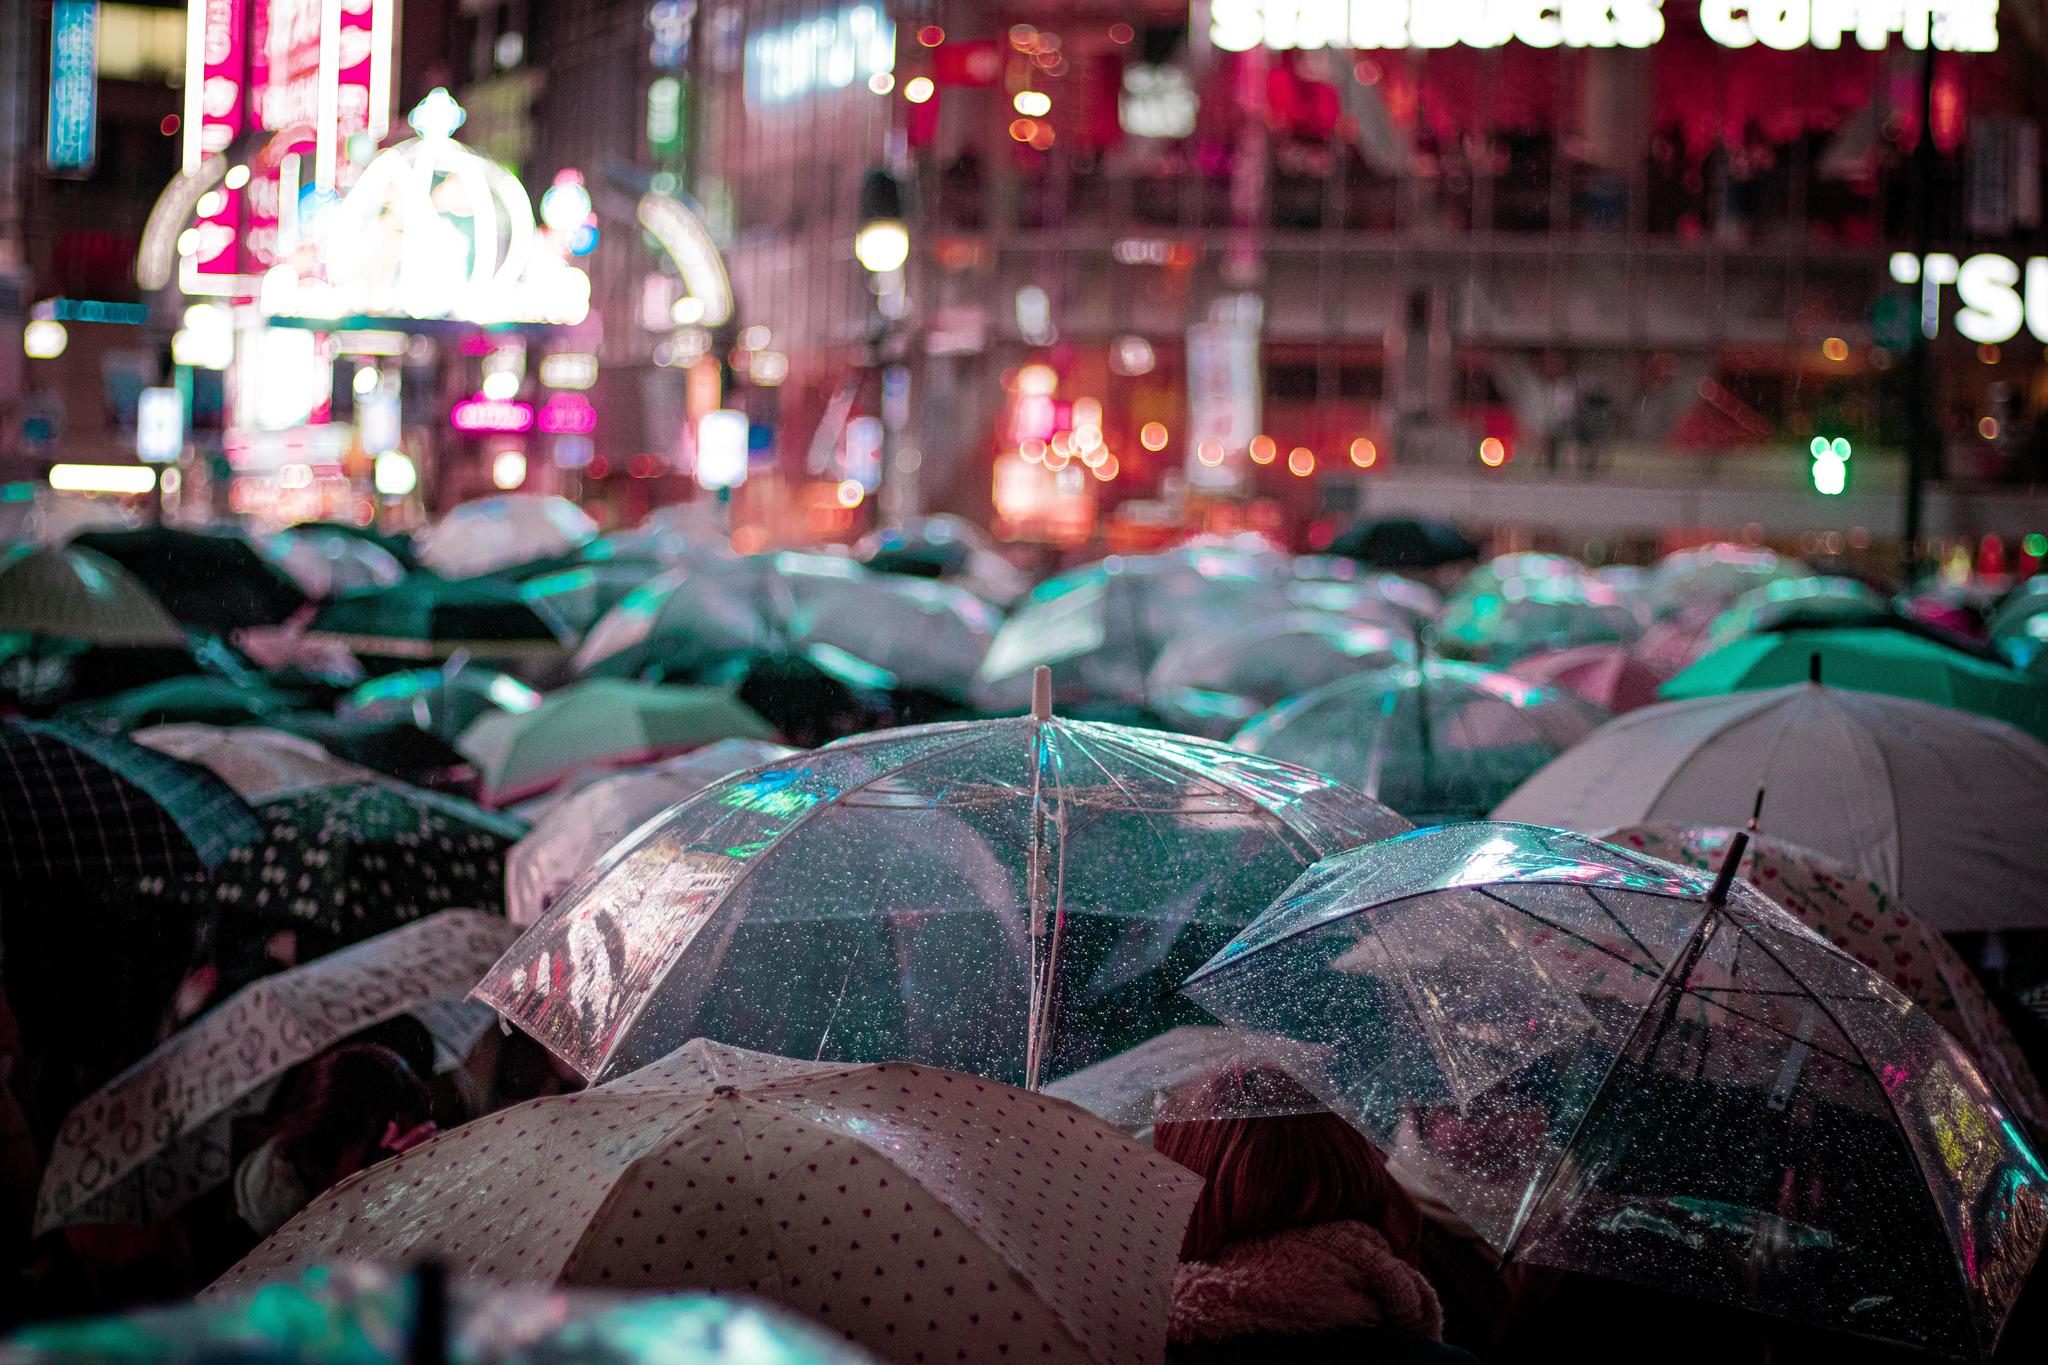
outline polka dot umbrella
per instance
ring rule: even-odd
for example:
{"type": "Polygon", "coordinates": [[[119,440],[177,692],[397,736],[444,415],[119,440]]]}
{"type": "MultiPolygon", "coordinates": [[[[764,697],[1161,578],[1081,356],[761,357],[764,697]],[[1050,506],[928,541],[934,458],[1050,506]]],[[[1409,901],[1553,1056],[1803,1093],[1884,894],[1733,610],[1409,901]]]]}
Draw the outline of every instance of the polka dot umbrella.
{"type": "MultiPolygon", "coordinates": [[[[1741,872],[1745,878],[1809,928],[1891,982],[1967,1048],[2010,1105],[2041,1132],[2048,1132],[2048,1100],[2012,1035],[1967,964],[1940,934],[1930,929],[1873,880],[1824,855],[1776,839],[1752,834],[1741,872]]],[[[1602,834],[1603,840],[1686,866],[1711,870],[1724,863],[1734,830],[1647,823],[1602,834]]]]}
{"type": "Polygon", "coordinates": [[[645,1070],[580,1095],[540,1099],[446,1133],[345,1181],[263,1243],[207,1293],[231,1294],[325,1260],[443,1261],[457,1277],[633,1291],[697,1288],[751,1294],[801,1312],[891,1361],[990,1360],[999,1341],[1015,1359],[1113,1364],[1162,1359],[1176,1252],[1200,1187],[1199,1179],[1073,1106],[958,1074],[901,1063],[858,1065],[794,1061],[697,1040],[645,1070]]]}
{"type": "Polygon", "coordinates": [[[35,1231],[92,1222],[151,1223],[230,1178],[232,1121],[261,1108],[284,1073],[337,1042],[384,1021],[416,1010],[452,1064],[473,1046],[491,1021],[461,1001],[482,973],[517,935],[516,928],[499,917],[461,909],[436,915],[246,986],[180,1031],[79,1104],[62,1123],[42,1175],[35,1231]]]}
{"type": "Polygon", "coordinates": [[[168,901],[212,920],[215,940],[200,951],[217,966],[229,987],[454,906],[497,910],[502,905],[504,854],[524,830],[519,822],[483,811],[468,802],[392,783],[361,783],[315,787],[254,805],[264,835],[230,853],[224,863],[206,876],[182,879],[148,878],[140,886],[145,897],[168,901]]]}
{"type": "Polygon", "coordinates": [[[560,897],[480,986],[478,994],[592,1080],[651,1062],[696,1035],[792,1055],[871,1061],[904,1058],[1029,1085],[1045,1082],[1183,1023],[1207,1022],[1167,992],[1317,857],[1408,827],[1388,809],[1305,769],[1153,730],[1052,718],[1049,704],[1032,716],[881,731],[800,754],[720,782],[642,827],[560,897]]]}

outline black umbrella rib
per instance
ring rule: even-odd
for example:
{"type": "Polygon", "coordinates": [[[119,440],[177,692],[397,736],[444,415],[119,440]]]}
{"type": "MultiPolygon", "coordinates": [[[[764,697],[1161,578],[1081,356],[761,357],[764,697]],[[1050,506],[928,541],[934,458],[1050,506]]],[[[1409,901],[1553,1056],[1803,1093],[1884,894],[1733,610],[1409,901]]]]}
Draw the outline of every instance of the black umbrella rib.
{"type": "Polygon", "coordinates": [[[1650,961],[1655,962],[1657,957],[1599,895],[1597,888],[1585,886],[1586,893],[1593,902],[1637,948],[1650,961]]]}
{"type": "MultiPolygon", "coordinates": [[[[1487,888],[1476,888],[1481,896],[1580,943],[1622,964],[1638,970],[1645,964],[1631,960],[1613,948],[1590,938],[1545,916],[1513,902],[1487,888]]],[[[1651,967],[1660,966],[1655,957],[1644,948],[1645,957],[1651,967]]]]}

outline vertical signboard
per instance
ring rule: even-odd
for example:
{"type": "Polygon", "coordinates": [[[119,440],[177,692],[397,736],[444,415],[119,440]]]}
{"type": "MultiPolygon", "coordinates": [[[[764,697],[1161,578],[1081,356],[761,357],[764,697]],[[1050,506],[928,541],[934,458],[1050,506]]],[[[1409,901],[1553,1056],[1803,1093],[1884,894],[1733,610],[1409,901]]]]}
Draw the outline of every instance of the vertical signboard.
{"type": "Polygon", "coordinates": [[[1243,454],[1258,429],[1260,417],[1259,351],[1257,328],[1242,321],[1214,321],[1191,326],[1187,333],[1187,382],[1189,429],[1187,476],[1191,486],[1208,492],[1235,488],[1240,483],[1243,454]]]}
{"type": "Polygon", "coordinates": [[[96,157],[97,87],[97,39],[99,10],[97,0],[57,0],[52,9],[50,69],[45,151],[46,166],[51,172],[76,174],[89,171],[96,157]]]}
{"type": "MultiPolygon", "coordinates": [[[[249,95],[243,0],[192,0],[188,8],[186,97],[182,152],[185,172],[196,173],[206,156],[223,154],[243,128],[249,95]]],[[[193,249],[185,254],[186,292],[222,292],[240,272],[241,197],[231,192],[206,197],[195,215],[193,249]]]]}

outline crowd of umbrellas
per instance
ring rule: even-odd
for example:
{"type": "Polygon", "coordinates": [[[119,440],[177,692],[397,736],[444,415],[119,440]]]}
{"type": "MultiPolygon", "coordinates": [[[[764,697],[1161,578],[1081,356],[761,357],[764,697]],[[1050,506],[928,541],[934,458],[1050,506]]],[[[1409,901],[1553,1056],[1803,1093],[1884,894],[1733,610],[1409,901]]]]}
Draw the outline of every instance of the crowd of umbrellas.
{"type": "Polygon", "coordinates": [[[1651,1287],[1750,1314],[1963,1359],[1992,1359],[2048,1232],[2048,1047],[2048,582],[1924,584],[1897,596],[1756,547],[1712,543],[1639,568],[1479,549],[1446,526],[1383,520],[1308,556],[1240,537],[1097,561],[1032,584],[972,525],[939,516],[844,553],[735,554],[713,520],[685,507],[609,535],[564,500],[518,494],[464,505],[412,539],[317,523],[261,538],[223,529],[102,528],[0,557],[0,1059],[16,1121],[6,1237],[18,1266],[0,1358],[653,1359],[745,1362],[996,1359],[1160,1361],[1177,1255],[1202,1183],[1146,1140],[1164,1121],[1332,1112],[1373,1141],[1412,1190],[1492,1259],[1651,1287]],[[366,1044],[398,1054],[425,1097],[323,1189],[263,1167],[316,1068],[366,1044]],[[1271,1094],[1197,1083],[1248,1068],[1291,1078],[1271,1094]],[[233,1208],[249,1240],[210,1237],[233,1208]]]}

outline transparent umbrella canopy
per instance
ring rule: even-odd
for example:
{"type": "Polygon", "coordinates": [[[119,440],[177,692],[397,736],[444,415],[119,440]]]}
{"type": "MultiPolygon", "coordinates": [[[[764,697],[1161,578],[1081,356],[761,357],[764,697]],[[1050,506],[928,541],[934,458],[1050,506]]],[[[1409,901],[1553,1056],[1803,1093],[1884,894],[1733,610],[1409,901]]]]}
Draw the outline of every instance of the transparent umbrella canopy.
{"type": "Polygon", "coordinates": [[[1596,707],[1563,690],[1538,686],[1471,664],[1430,660],[1371,672],[1334,682],[1287,701],[1252,720],[1232,741],[1235,748],[1313,769],[1376,798],[1420,824],[1479,818],[1533,773],[1596,729],[1604,717],[1596,707]]]}
{"type": "Polygon", "coordinates": [[[803,644],[833,648],[886,672],[897,686],[965,701],[1002,619],[994,609],[964,589],[932,581],[870,572],[848,562],[849,572],[786,572],[783,577],[795,607],[791,633],[803,644]]]}
{"type": "Polygon", "coordinates": [[[1635,619],[1612,590],[1586,580],[1560,577],[1521,577],[1508,579],[1497,588],[1463,593],[1447,604],[1437,638],[1447,652],[1504,665],[1534,653],[1596,643],[1628,643],[1641,633],[1635,619]]]}
{"type": "Polygon", "coordinates": [[[1882,625],[1897,619],[1887,598],[1858,580],[1843,577],[1812,576],[1782,579],[1752,590],[1711,621],[1705,636],[1702,653],[1709,653],[1747,635],[1799,627],[1857,626],[1882,625]]]}
{"type": "Polygon", "coordinates": [[[859,1061],[902,1058],[1027,1085],[1049,1080],[1201,1016],[1169,992],[1308,865],[1324,854],[1407,827],[1388,810],[1313,773],[1204,742],[1134,728],[1049,718],[1049,706],[1036,716],[876,732],[791,758],[717,784],[639,831],[569,890],[487,976],[477,994],[591,1079],[643,1066],[696,1035],[795,1057],[859,1061]]]}
{"type": "Polygon", "coordinates": [[[768,609],[756,582],[759,570],[736,560],[713,560],[671,569],[636,588],[592,627],[572,660],[578,676],[681,682],[720,676],[759,654],[773,650],[781,639],[787,604],[779,611],[768,609]]]}
{"type": "Polygon", "coordinates": [[[1801,562],[1777,554],[1767,548],[1717,542],[1667,555],[1653,570],[1648,585],[1649,603],[1659,619],[1687,613],[1718,613],[1752,590],[1780,580],[1809,576],[1810,572],[1801,562]]]}
{"type": "Polygon", "coordinates": [[[1185,550],[1157,556],[1114,557],[1045,581],[1020,602],[995,636],[976,678],[976,701],[991,710],[1021,708],[1030,702],[1034,668],[1057,665],[1060,705],[1112,703],[1142,705],[1146,696],[1146,675],[1167,643],[1188,630],[1227,622],[1253,620],[1295,610],[1284,583],[1275,576],[1267,559],[1224,550],[1185,550]]]}
{"type": "Polygon", "coordinates": [[[1413,645],[1384,628],[1321,612],[1296,612],[1259,621],[1224,623],[1185,634],[1167,647],[1153,666],[1147,683],[1151,707],[1175,729],[1218,739],[1226,738],[1254,716],[1286,699],[1334,681],[1414,660],[1413,645]]]}
{"type": "Polygon", "coordinates": [[[1507,1258],[1586,1271],[1959,1356],[1988,1357],[2048,1229],[2048,1171],[1962,1049],[1897,990],[1744,884],[1542,827],[1481,823],[1425,830],[1324,861],[1186,983],[1185,991],[1221,1020],[1301,1045],[1291,1069],[1308,1087],[1424,1180],[1507,1258]]]}
{"type": "Polygon", "coordinates": [[[1421,584],[1395,573],[1374,571],[1347,557],[1328,555],[1307,555],[1294,558],[1284,569],[1285,590],[1290,600],[1302,608],[1333,613],[1408,633],[1437,618],[1444,606],[1437,594],[1421,584]]]}
{"type": "Polygon", "coordinates": [[[570,553],[596,538],[597,524],[574,503],[557,495],[509,494],[475,500],[457,506],[415,538],[421,562],[435,572],[453,578],[465,578],[532,561],[570,553]]]}

